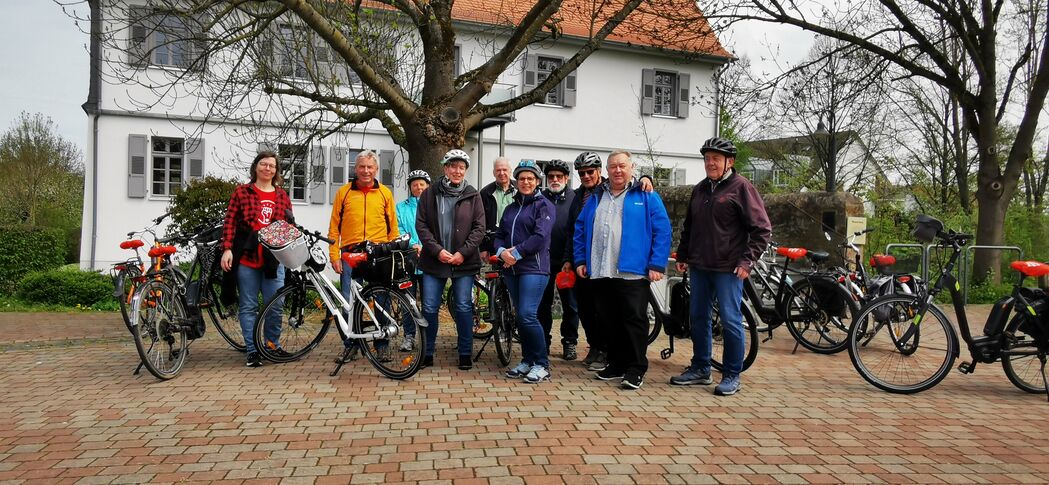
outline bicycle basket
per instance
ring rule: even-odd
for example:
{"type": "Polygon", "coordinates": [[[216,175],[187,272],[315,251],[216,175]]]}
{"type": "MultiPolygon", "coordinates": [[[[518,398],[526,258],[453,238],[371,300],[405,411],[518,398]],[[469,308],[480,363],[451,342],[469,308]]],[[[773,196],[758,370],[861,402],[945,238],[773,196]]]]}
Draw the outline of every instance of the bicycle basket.
{"type": "Polygon", "coordinates": [[[671,287],[670,306],[670,318],[665,321],[663,327],[666,334],[671,337],[676,338],[683,339],[691,337],[690,319],[690,291],[687,283],[683,281],[675,284],[671,287]]]}
{"type": "Polygon", "coordinates": [[[362,278],[372,284],[394,284],[406,282],[415,274],[418,258],[415,248],[405,250],[395,250],[384,256],[372,258],[353,269],[353,277],[362,278]]]}
{"type": "Polygon", "coordinates": [[[944,227],[942,222],[928,215],[921,214],[917,216],[915,228],[912,233],[912,236],[919,241],[928,244],[933,242],[936,236],[942,232],[944,227]]]}
{"type": "Polygon", "coordinates": [[[297,270],[310,258],[308,245],[301,231],[294,226],[281,219],[272,223],[258,232],[259,242],[283,265],[288,269],[297,270]]]}

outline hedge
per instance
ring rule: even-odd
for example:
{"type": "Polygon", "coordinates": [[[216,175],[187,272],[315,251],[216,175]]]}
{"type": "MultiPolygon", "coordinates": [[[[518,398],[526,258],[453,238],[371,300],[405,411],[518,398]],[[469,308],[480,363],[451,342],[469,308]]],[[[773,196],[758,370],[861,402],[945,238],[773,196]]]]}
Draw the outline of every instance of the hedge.
{"type": "Polygon", "coordinates": [[[26,275],[18,284],[17,297],[27,302],[57,304],[73,307],[78,305],[88,307],[113,298],[113,285],[112,278],[97,272],[81,271],[77,269],[57,269],[48,271],[32,272],[26,275]]]}
{"type": "Polygon", "coordinates": [[[67,251],[65,238],[62,229],[19,226],[0,226],[0,293],[9,294],[26,273],[37,271],[45,271],[62,266],[67,251]]]}

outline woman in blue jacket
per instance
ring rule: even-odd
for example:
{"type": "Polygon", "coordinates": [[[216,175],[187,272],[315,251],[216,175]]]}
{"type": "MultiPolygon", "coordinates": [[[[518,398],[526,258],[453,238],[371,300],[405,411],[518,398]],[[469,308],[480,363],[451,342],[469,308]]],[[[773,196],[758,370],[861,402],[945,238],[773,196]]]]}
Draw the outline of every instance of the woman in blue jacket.
{"type": "MultiPolygon", "coordinates": [[[[424,170],[414,170],[409,173],[407,182],[410,193],[409,197],[395,206],[398,228],[403,232],[409,234],[410,238],[409,242],[416,251],[420,251],[422,247],[416,228],[416,222],[419,197],[431,184],[430,175],[424,170]]],[[[406,336],[399,350],[407,352],[413,350],[415,343],[414,339],[415,331],[415,323],[410,314],[406,314],[403,324],[406,336]]],[[[417,292],[421,281],[421,271],[417,270],[412,279],[413,284],[412,290],[417,292]]]]}
{"type": "Polygon", "coordinates": [[[550,378],[549,361],[544,331],[537,317],[538,307],[548,280],[550,271],[549,249],[551,232],[556,214],[553,204],[537,190],[542,174],[535,161],[522,161],[514,171],[518,192],[503,214],[495,239],[496,256],[500,259],[504,267],[502,277],[507,286],[517,314],[517,325],[522,347],[523,362],[507,371],[507,378],[522,378],[529,383],[538,383],[550,378]]]}

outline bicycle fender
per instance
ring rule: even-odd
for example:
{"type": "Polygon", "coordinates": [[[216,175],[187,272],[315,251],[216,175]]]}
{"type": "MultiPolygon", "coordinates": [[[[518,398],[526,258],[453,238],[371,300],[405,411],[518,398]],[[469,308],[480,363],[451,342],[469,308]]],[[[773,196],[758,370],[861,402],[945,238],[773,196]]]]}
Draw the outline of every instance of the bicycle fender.
{"type": "Polygon", "coordinates": [[[421,316],[421,312],[418,311],[419,305],[415,298],[406,292],[404,295],[412,306],[416,311],[417,317],[413,314],[413,319],[417,325],[424,327],[428,327],[428,321],[421,316]]]}

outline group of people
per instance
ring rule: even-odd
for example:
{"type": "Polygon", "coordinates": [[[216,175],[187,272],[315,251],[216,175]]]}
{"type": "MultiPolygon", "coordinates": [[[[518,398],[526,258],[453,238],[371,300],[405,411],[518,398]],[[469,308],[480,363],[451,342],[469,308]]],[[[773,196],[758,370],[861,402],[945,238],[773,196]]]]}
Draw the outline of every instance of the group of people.
{"type": "MultiPolygon", "coordinates": [[[[343,266],[339,254],[364,241],[387,242],[406,232],[419,254],[417,285],[421,293],[421,313],[428,322],[423,366],[433,366],[439,322],[438,314],[446,284],[451,283],[450,312],[456,324],[459,369],[472,368],[473,323],[472,280],[491,255],[495,257],[515,309],[523,360],[506,371],[506,376],[535,384],[551,378],[550,353],[554,291],[558,292],[562,308],[561,330],[562,358],[576,361],[580,322],[590,348],[582,363],[601,380],[618,380],[624,389],[640,389],[648,369],[647,350],[649,284],[663,279],[670,252],[672,229],[668,214],[649,177],[636,177],[631,153],[615,150],[604,160],[595,152],[583,152],[571,163],[555,159],[542,166],[525,159],[512,170],[506,157],[494,160],[494,181],[479,191],[464,180],[471,160],[463,150],[450,150],[443,158],[443,175],[434,183],[426,171],[408,173],[409,198],[395,204],[392,192],[375,178],[379,166],[375,152],[365,151],[356,156],[355,177],[336,192],[329,229],[332,270],[341,275],[343,291],[348,291],[353,269],[343,266]],[[569,186],[573,167],[582,185],[573,190],[569,186]]],[[[771,227],[761,198],[750,182],[732,170],[737,150],[728,139],[711,138],[702,147],[707,178],[695,186],[681,230],[677,270],[690,272],[694,356],[686,372],[671,379],[673,385],[711,385],[711,307],[716,298],[726,331],[723,376],[714,394],[729,395],[739,391],[744,348],[741,311],[742,283],[769,241],[771,227]]],[[[250,167],[250,182],[235,189],[226,214],[221,266],[239,290],[239,318],[247,346],[247,366],[262,365],[252,339],[260,294],[268,300],[283,283],[283,272],[274,258],[258,244],[256,233],[271,222],[291,217],[291,203],[281,186],[279,158],[272,152],[260,152],[250,167]]],[[[405,338],[400,350],[411,350],[416,342],[405,338]]]]}

